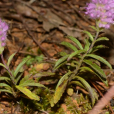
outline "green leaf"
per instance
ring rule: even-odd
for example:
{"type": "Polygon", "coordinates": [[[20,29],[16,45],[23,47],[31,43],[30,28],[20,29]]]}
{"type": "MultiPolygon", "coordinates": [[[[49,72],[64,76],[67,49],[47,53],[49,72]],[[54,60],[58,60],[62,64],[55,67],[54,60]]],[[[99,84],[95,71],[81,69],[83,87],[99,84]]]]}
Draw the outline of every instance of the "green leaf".
{"type": "Polygon", "coordinates": [[[88,81],[86,81],[82,78],[78,76],[75,76],[75,79],[79,80],[86,88],[89,93],[90,97],[91,97],[92,105],[94,105],[95,101],[95,97],[93,91],[91,87],[87,82],[88,81]]]}
{"type": "Polygon", "coordinates": [[[68,61],[73,57],[81,53],[85,52],[85,50],[79,50],[77,51],[76,51],[70,54],[67,60],[68,61]]]}
{"type": "Polygon", "coordinates": [[[79,62],[77,61],[71,61],[71,66],[76,68],[76,66],[77,66],[79,62]]]}
{"type": "Polygon", "coordinates": [[[108,85],[108,84],[107,80],[103,80],[105,79],[103,78],[96,72],[90,68],[88,67],[81,67],[80,69],[83,71],[88,71],[94,74],[99,77],[104,84],[108,85]]]}
{"type": "MultiPolygon", "coordinates": [[[[10,81],[14,81],[15,84],[15,79],[13,75],[12,77],[13,71],[9,71],[12,73],[10,74],[8,70],[6,71],[10,79],[10,81]]],[[[10,69],[9,68],[9,70],[10,70],[10,69]]]]}
{"type": "Polygon", "coordinates": [[[77,48],[75,46],[68,42],[63,41],[61,44],[73,50],[73,51],[77,51],[77,48]]]}
{"type": "Polygon", "coordinates": [[[0,87],[3,87],[9,91],[10,91],[11,94],[12,92],[12,88],[8,85],[5,83],[0,83],[0,87]]]}
{"type": "Polygon", "coordinates": [[[95,46],[91,49],[90,53],[96,52],[98,50],[104,48],[108,48],[104,45],[97,45],[99,46],[95,46]]]}
{"type": "Polygon", "coordinates": [[[86,40],[85,38],[85,45],[84,50],[88,51],[89,49],[90,43],[87,38],[86,40]]]}
{"type": "Polygon", "coordinates": [[[37,78],[42,77],[51,76],[55,75],[55,73],[49,72],[40,72],[36,74],[32,77],[37,78]]]}
{"type": "Polygon", "coordinates": [[[70,84],[75,84],[85,89],[87,88],[79,81],[71,81],[70,84]]]}
{"type": "Polygon", "coordinates": [[[102,69],[97,65],[93,62],[89,60],[83,60],[83,62],[90,66],[99,74],[100,74],[101,77],[105,79],[106,79],[106,76],[102,69]]]}
{"type": "Polygon", "coordinates": [[[3,68],[7,69],[5,65],[1,63],[0,62],[0,66],[5,67],[3,68]]]}
{"type": "Polygon", "coordinates": [[[68,54],[65,52],[60,52],[60,54],[59,52],[60,56],[66,56],[68,54]]]}
{"type": "Polygon", "coordinates": [[[35,60],[37,60],[37,62],[42,62],[44,58],[44,56],[42,55],[38,56],[37,57],[36,55],[35,60]]]}
{"type": "Polygon", "coordinates": [[[21,78],[23,74],[23,72],[22,72],[16,77],[15,82],[16,86],[17,84],[21,78]]]}
{"type": "Polygon", "coordinates": [[[86,57],[91,57],[98,60],[99,61],[103,63],[109,67],[111,70],[112,68],[112,67],[108,61],[107,61],[103,58],[97,55],[91,54],[87,54],[86,57]]]}
{"type": "Polygon", "coordinates": [[[58,86],[55,92],[54,97],[54,102],[55,104],[59,101],[65,90],[68,82],[68,79],[64,80],[62,84],[58,86]]]}
{"type": "Polygon", "coordinates": [[[1,46],[1,41],[0,44],[0,54],[2,54],[4,50],[4,46],[1,46]]]}
{"type": "Polygon", "coordinates": [[[99,96],[96,92],[97,91],[93,88],[92,88],[95,99],[98,100],[99,96]]]}
{"type": "Polygon", "coordinates": [[[34,82],[30,83],[32,82],[28,83],[19,84],[19,86],[23,87],[28,86],[35,86],[39,87],[48,88],[43,85],[39,83],[34,83],[36,82],[32,83],[34,82]]]}
{"type": "Polygon", "coordinates": [[[16,76],[20,71],[23,66],[30,58],[26,58],[28,59],[25,59],[19,64],[14,72],[14,77],[16,77],[16,76]]]}
{"type": "Polygon", "coordinates": [[[4,88],[8,90],[12,93],[14,92],[12,92],[13,88],[9,86],[4,86],[4,88]]]}
{"type": "Polygon", "coordinates": [[[64,62],[60,64],[56,67],[54,67],[54,71],[58,69],[60,67],[66,64],[67,62],[68,61],[64,61],[64,62]]]}
{"type": "Polygon", "coordinates": [[[4,81],[3,80],[7,81],[8,80],[9,82],[10,78],[1,76],[0,79],[0,81],[4,81]]]}
{"type": "Polygon", "coordinates": [[[56,104],[60,99],[61,97],[64,92],[68,82],[68,75],[69,75],[73,72],[70,71],[64,75],[59,81],[56,87],[55,93],[54,96],[53,100],[54,98],[54,103],[56,104]]]}
{"type": "Polygon", "coordinates": [[[40,97],[33,93],[28,89],[25,87],[17,86],[15,87],[19,90],[29,98],[33,100],[35,100],[39,101],[40,99],[40,97]]]}
{"type": "Polygon", "coordinates": [[[68,77],[72,72],[70,70],[69,72],[62,76],[62,77],[59,81],[56,87],[57,90],[58,86],[60,86],[63,82],[64,80],[68,79],[68,77]]]}
{"type": "Polygon", "coordinates": [[[30,83],[34,83],[34,80],[30,79],[24,80],[22,79],[19,84],[19,85],[24,87],[29,85],[30,83]]]}
{"type": "Polygon", "coordinates": [[[87,67],[84,66],[84,67],[79,68],[83,71],[88,71],[92,73],[95,73],[91,68],[87,67]]]}
{"type": "Polygon", "coordinates": [[[95,27],[96,26],[90,26],[93,30],[98,31],[95,27]]]}
{"type": "Polygon", "coordinates": [[[34,86],[44,88],[48,88],[43,85],[39,83],[34,83],[36,82],[28,84],[28,86],[34,86]]]}
{"type": "Polygon", "coordinates": [[[32,82],[34,80],[31,81],[32,80],[28,78],[31,78],[27,75],[28,76],[23,76],[25,77],[21,79],[19,84],[22,84],[26,82],[26,81],[30,81],[32,82]]]}
{"type": "Polygon", "coordinates": [[[68,57],[70,55],[66,55],[66,56],[61,57],[56,63],[54,67],[55,68],[60,64],[65,61],[68,57]]]}
{"type": "Polygon", "coordinates": [[[83,50],[83,48],[80,42],[75,38],[71,36],[69,36],[67,37],[73,41],[73,42],[77,44],[78,47],[82,50],[83,50]]]}
{"type": "Polygon", "coordinates": [[[6,86],[10,87],[10,86],[4,83],[0,83],[0,87],[5,87],[6,86]]]}
{"type": "Polygon", "coordinates": [[[95,42],[102,41],[106,40],[106,41],[110,40],[106,37],[102,37],[98,38],[95,42]]]}
{"type": "Polygon", "coordinates": [[[49,94],[46,95],[47,98],[52,108],[54,105],[54,96],[53,98],[54,95],[49,93],[49,94]]]}
{"type": "Polygon", "coordinates": [[[87,31],[82,31],[85,33],[89,36],[90,40],[93,41],[94,39],[91,33],[87,31]]]}
{"type": "Polygon", "coordinates": [[[6,92],[12,94],[12,92],[8,90],[4,89],[0,89],[0,92],[6,92]]]}
{"type": "Polygon", "coordinates": [[[8,60],[7,64],[8,68],[12,60],[16,53],[15,53],[11,55],[8,60]]]}

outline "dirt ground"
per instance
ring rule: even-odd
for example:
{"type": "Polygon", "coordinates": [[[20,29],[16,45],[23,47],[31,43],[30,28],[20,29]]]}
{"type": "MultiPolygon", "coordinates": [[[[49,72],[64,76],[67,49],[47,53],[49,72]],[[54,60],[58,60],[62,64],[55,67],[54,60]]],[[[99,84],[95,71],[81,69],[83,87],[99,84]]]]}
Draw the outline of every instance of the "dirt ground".
{"type": "MultiPolygon", "coordinates": [[[[7,60],[9,56],[10,55],[16,52],[17,52],[15,59],[12,63],[12,67],[13,67],[17,66],[24,56],[28,55],[39,56],[40,54],[44,54],[45,60],[53,60],[51,59],[57,60],[60,52],[62,51],[66,51],[65,47],[64,47],[60,44],[62,41],[66,41],[70,42],[71,41],[66,38],[66,36],[71,36],[75,37],[83,44],[85,36],[85,34],[81,31],[86,30],[87,30],[93,33],[94,31],[88,26],[91,25],[95,25],[95,21],[91,19],[84,14],[85,9],[84,8],[89,0],[76,0],[0,0],[0,18],[4,19],[7,22],[9,26],[7,41],[4,53],[5,60],[7,60]]],[[[113,46],[114,40],[114,26],[112,25],[110,29],[104,31],[103,36],[108,36],[110,40],[109,41],[106,45],[109,47],[106,51],[102,50],[98,53],[101,55],[107,60],[108,60],[113,67],[114,67],[114,44],[113,46]]],[[[24,114],[20,112],[20,107],[16,106],[11,102],[6,100],[7,98],[4,101],[5,94],[3,94],[0,99],[0,114],[24,114]]],[[[46,71],[50,69],[51,68],[50,64],[46,63],[48,64],[37,65],[37,63],[34,67],[39,71],[42,70],[42,69],[46,71]]],[[[114,81],[113,78],[114,73],[107,68],[105,66],[104,71],[107,75],[111,73],[111,77],[109,78],[108,78],[110,87],[112,85],[114,81]]],[[[108,88],[101,82],[100,84],[107,90],[109,87],[108,88]]],[[[67,107],[63,104],[62,106],[65,110],[68,114],[70,114],[68,110],[68,113],[65,108],[67,107]]],[[[42,84],[48,84],[49,83],[41,81],[42,84]]],[[[1,69],[1,75],[3,71],[4,73],[4,69],[1,69]]],[[[28,73],[26,70],[25,75],[28,73]]],[[[46,114],[45,112],[41,114],[46,114]]],[[[38,114],[38,112],[34,113],[38,114]]],[[[102,91],[102,87],[101,90],[99,91],[102,91]]]]}

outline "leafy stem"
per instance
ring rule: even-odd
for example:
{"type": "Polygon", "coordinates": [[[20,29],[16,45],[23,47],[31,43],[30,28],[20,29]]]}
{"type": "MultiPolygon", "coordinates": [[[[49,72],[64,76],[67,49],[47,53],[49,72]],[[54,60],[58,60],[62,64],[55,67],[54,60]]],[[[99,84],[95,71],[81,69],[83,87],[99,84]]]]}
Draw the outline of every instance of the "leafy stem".
{"type": "Polygon", "coordinates": [[[3,54],[1,54],[1,58],[3,63],[5,66],[7,70],[10,75],[10,77],[14,85],[15,85],[15,81],[13,77],[13,75],[9,68],[6,64],[4,60],[3,54]]]}
{"type": "Polygon", "coordinates": [[[80,68],[85,57],[93,47],[97,38],[98,38],[99,32],[100,32],[98,28],[98,31],[97,31],[94,39],[91,45],[88,50],[82,57],[79,62],[78,66],[77,67],[74,71],[74,72],[69,79],[70,82],[73,78],[78,72],[80,68]]]}

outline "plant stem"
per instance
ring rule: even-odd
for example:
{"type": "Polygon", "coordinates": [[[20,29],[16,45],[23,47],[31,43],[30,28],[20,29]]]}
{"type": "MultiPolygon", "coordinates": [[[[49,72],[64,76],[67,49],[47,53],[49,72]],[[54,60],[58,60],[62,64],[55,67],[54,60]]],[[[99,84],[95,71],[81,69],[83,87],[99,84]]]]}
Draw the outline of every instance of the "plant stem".
{"type": "Polygon", "coordinates": [[[4,60],[3,54],[1,54],[1,57],[2,61],[6,68],[9,73],[11,79],[14,85],[15,85],[15,83],[12,73],[9,68],[6,64],[4,60]]]}
{"type": "Polygon", "coordinates": [[[99,33],[99,29],[96,33],[94,40],[88,50],[82,57],[79,62],[78,66],[77,67],[74,71],[74,72],[69,79],[69,83],[73,78],[78,72],[80,68],[85,57],[93,47],[97,38],[98,38],[99,33]]]}

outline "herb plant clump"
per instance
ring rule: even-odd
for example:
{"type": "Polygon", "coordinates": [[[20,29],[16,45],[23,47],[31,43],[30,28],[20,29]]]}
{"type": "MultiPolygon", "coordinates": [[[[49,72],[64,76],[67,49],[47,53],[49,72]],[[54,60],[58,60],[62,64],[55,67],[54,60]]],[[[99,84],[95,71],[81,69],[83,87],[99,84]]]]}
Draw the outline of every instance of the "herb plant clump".
{"type": "Polygon", "coordinates": [[[51,106],[54,106],[61,98],[61,97],[65,91],[68,87],[72,87],[75,85],[79,86],[84,89],[88,91],[92,102],[92,104],[93,106],[98,99],[98,97],[96,91],[92,88],[88,82],[89,79],[90,81],[90,78],[96,76],[107,86],[108,86],[108,82],[105,74],[100,65],[100,63],[102,63],[106,65],[111,69],[112,69],[112,67],[108,61],[107,61],[102,57],[96,54],[95,52],[101,48],[105,48],[105,46],[100,44],[101,45],[95,45],[97,42],[102,41],[108,41],[108,38],[104,37],[99,37],[99,35],[104,29],[108,29],[113,22],[114,16],[113,17],[114,4],[114,0],[92,0],[85,8],[86,10],[85,14],[86,14],[91,18],[96,20],[96,26],[89,26],[95,31],[94,35],[92,32],[92,34],[88,31],[82,31],[90,37],[88,38],[83,39],[85,40],[84,43],[86,45],[82,46],[82,45],[78,39],[71,36],[68,36],[68,38],[74,43],[71,43],[63,41],[61,44],[71,49],[73,51],[69,54],[70,53],[61,52],[61,56],[62,56],[56,63],[54,69],[55,70],[56,70],[62,67],[60,66],[65,66],[63,67],[64,69],[67,65],[68,66],[66,69],[66,73],[62,76],[57,85],[56,88],[53,99],[53,102],[51,102],[51,106]],[[88,71],[89,73],[91,75],[88,75],[88,71]]]}
{"type": "Polygon", "coordinates": [[[48,90],[48,88],[38,82],[35,82],[33,78],[31,78],[33,74],[29,74],[23,77],[24,72],[24,68],[23,67],[26,62],[32,58],[30,57],[29,57],[25,59],[21,62],[19,64],[15,69],[13,67],[11,70],[10,65],[10,64],[16,53],[12,54],[8,59],[7,64],[5,61],[3,55],[4,46],[6,45],[6,41],[8,26],[9,25],[5,23],[5,22],[0,19],[0,54],[2,62],[1,64],[0,62],[0,66],[4,67],[6,69],[6,73],[5,71],[4,76],[0,76],[0,92],[5,92],[9,99],[13,99],[12,100],[19,104],[18,102],[19,98],[25,98],[35,101],[33,100],[38,101],[40,101],[40,96],[37,95],[37,92],[33,92],[32,90],[36,90],[34,89],[31,90],[31,88],[37,87],[37,90],[41,88],[44,88],[48,90]]]}

